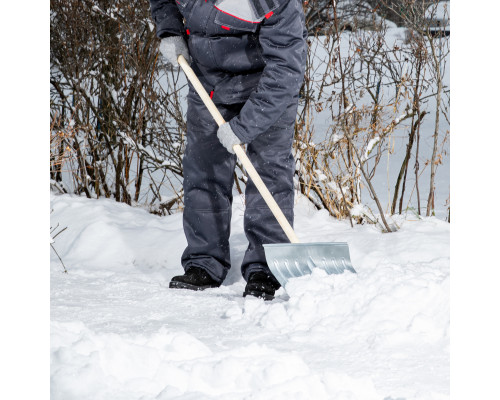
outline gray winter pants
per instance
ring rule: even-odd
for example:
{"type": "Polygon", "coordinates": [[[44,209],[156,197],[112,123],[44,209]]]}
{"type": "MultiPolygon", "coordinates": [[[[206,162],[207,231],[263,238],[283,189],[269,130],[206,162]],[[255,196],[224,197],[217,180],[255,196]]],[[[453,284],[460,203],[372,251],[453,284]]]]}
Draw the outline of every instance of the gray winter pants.
{"type": "MultiPolygon", "coordinates": [[[[186,271],[193,266],[204,268],[214,280],[222,282],[226,276],[231,265],[229,244],[232,194],[236,156],[228,152],[219,142],[217,136],[217,124],[197,95],[191,93],[188,97],[187,128],[187,145],[183,161],[184,177],[184,203],[183,226],[188,245],[182,256],[182,266],[186,271]]],[[[276,123],[247,146],[247,154],[259,174],[291,224],[293,224],[293,209],[294,197],[293,186],[294,160],[291,152],[294,133],[294,126],[297,103],[296,99],[286,110],[276,123]]],[[[247,281],[250,274],[257,271],[269,272],[262,244],[284,242],[289,241],[250,179],[246,186],[245,197],[244,230],[249,243],[241,267],[243,277],[247,281]]],[[[226,122],[238,114],[243,104],[234,105],[217,105],[226,122]]]]}

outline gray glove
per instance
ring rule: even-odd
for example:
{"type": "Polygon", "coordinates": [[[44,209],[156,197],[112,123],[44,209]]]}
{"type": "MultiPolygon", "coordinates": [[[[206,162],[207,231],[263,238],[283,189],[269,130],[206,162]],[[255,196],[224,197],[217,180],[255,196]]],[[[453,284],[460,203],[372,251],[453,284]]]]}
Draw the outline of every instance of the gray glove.
{"type": "Polygon", "coordinates": [[[162,39],[159,48],[161,53],[166,60],[168,64],[171,64],[174,68],[178,68],[177,56],[183,55],[188,62],[190,62],[189,51],[186,42],[183,37],[179,36],[170,36],[162,39]]]}
{"type": "Polygon", "coordinates": [[[235,154],[233,147],[236,144],[242,144],[242,142],[234,133],[228,121],[220,126],[217,132],[217,136],[222,145],[227,149],[230,153],[235,154]]]}

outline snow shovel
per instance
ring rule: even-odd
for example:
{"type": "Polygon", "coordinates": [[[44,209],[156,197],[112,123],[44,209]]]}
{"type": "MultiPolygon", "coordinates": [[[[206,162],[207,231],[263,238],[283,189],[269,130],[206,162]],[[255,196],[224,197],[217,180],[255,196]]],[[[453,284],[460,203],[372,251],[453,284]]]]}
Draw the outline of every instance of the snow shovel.
{"type": "MultiPolygon", "coordinates": [[[[291,243],[273,244],[263,244],[269,268],[280,284],[284,287],[290,278],[299,277],[311,273],[314,268],[324,269],[328,274],[339,274],[347,270],[356,273],[351,263],[348,245],[344,242],[326,243],[300,243],[298,237],[247,156],[242,145],[234,145],[233,150],[244,167],[291,243]]],[[[226,122],[197,77],[183,56],[179,54],[178,62],[218,125],[220,126],[226,122]]]]}

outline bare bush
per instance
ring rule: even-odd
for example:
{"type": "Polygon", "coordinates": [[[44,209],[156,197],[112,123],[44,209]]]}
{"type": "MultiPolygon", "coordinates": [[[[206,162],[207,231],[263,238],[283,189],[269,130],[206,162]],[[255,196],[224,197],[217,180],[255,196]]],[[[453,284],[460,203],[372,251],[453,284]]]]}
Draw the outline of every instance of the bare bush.
{"type": "MultiPolygon", "coordinates": [[[[375,2],[371,1],[351,1],[311,0],[303,4],[310,35],[305,79],[301,90],[295,135],[294,152],[297,163],[295,187],[319,209],[326,209],[335,218],[350,218],[351,222],[377,222],[385,232],[397,228],[386,219],[386,214],[402,213],[416,192],[418,214],[422,213],[419,194],[424,170],[430,168],[427,215],[433,214],[436,169],[440,162],[448,134],[441,132],[440,115],[448,120],[449,90],[442,85],[448,51],[448,39],[432,35],[425,15],[429,2],[404,0],[375,2]],[[407,138],[395,179],[388,176],[385,187],[373,183],[382,160],[393,158],[396,133],[407,138]],[[431,100],[437,103],[434,114],[433,155],[427,160],[421,160],[420,151],[421,126],[430,116],[428,104],[431,100]],[[387,32],[389,25],[380,15],[389,16],[407,27],[405,36],[396,41],[387,32]],[[365,190],[373,200],[379,217],[367,207],[362,195],[365,190]],[[391,199],[385,207],[379,192],[385,190],[391,199]],[[408,187],[412,159],[414,183],[408,187]]],[[[147,0],[132,3],[121,0],[51,0],[51,183],[56,190],[94,197],[106,197],[130,204],[145,205],[153,212],[163,215],[182,209],[182,158],[184,149],[186,81],[181,73],[163,67],[147,0]]],[[[242,195],[246,179],[243,168],[239,165],[235,174],[237,190],[242,195]]]]}
{"type": "MultiPolygon", "coordinates": [[[[297,177],[299,190],[310,199],[318,209],[327,209],[332,216],[339,218],[349,217],[360,222],[364,220],[376,222],[373,213],[367,213],[361,198],[362,187],[366,189],[376,205],[382,227],[387,232],[396,228],[386,221],[384,213],[402,212],[410,159],[415,159],[415,183],[411,191],[417,191],[418,214],[421,214],[419,187],[419,178],[422,174],[419,163],[420,128],[424,119],[428,114],[427,106],[430,98],[437,98],[437,114],[448,109],[440,104],[440,97],[443,93],[442,78],[445,70],[446,42],[424,33],[428,25],[424,18],[419,20],[421,33],[410,30],[410,34],[396,42],[389,40],[386,34],[387,26],[384,21],[374,16],[372,21],[380,23],[372,29],[359,29],[352,32],[346,31],[345,23],[337,17],[337,6],[334,1],[330,7],[334,18],[329,30],[332,34],[310,38],[307,69],[301,97],[296,136],[297,177]],[[395,183],[387,182],[387,192],[394,185],[392,206],[384,208],[372,181],[384,154],[390,157],[393,152],[395,130],[399,133],[406,130],[408,139],[405,154],[395,183]],[[441,51],[432,50],[439,46],[443,46],[441,51]],[[433,54],[439,54],[438,60],[433,54]],[[436,73],[439,69],[440,78],[436,73]]],[[[434,154],[425,165],[435,165],[440,158],[434,154]]],[[[425,10],[421,3],[413,2],[405,6],[425,10]]],[[[429,199],[427,209],[427,214],[434,206],[429,199]]],[[[436,124],[434,138],[443,137],[438,135],[439,128],[436,124]]],[[[432,184],[435,174],[434,169],[429,180],[432,184]]],[[[401,17],[409,26],[410,22],[401,17]]]]}
{"type": "MultiPolygon", "coordinates": [[[[179,96],[178,75],[161,67],[158,57],[154,26],[150,20],[149,2],[143,1],[132,3],[121,0],[51,0],[51,135],[61,137],[60,146],[73,154],[68,170],[73,184],[72,193],[83,193],[88,197],[109,197],[129,204],[146,203],[160,211],[171,212],[181,206],[182,150],[185,127],[179,96]],[[166,200],[159,192],[172,194],[166,200]]],[[[52,168],[51,177],[55,182],[63,181],[63,171],[52,168]]]]}

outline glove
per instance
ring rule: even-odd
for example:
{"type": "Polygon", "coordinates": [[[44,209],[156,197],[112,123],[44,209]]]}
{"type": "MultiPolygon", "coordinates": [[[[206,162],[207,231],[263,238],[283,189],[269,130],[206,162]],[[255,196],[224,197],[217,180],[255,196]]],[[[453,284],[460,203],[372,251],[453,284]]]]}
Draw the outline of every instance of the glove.
{"type": "Polygon", "coordinates": [[[171,64],[174,68],[178,68],[178,63],[177,59],[179,55],[183,55],[188,62],[188,64],[190,60],[188,47],[183,37],[179,36],[170,36],[162,39],[159,48],[161,53],[166,60],[168,64],[171,64]]]}
{"type": "Polygon", "coordinates": [[[217,132],[217,136],[222,145],[231,153],[234,154],[233,146],[237,144],[243,144],[241,140],[235,135],[228,121],[220,126],[217,132]]]}

